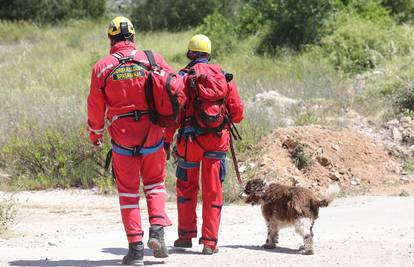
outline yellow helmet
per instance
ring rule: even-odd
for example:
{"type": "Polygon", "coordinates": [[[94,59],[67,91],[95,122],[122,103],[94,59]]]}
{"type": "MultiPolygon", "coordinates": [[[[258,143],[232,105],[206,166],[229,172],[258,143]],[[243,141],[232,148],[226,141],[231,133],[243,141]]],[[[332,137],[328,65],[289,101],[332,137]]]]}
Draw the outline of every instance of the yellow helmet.
{"type": "Polygon", "coordinates": [[[190,40],[188,46],[188,50],[202,52],[209,54],[211,54],[211,43],[210,39],[206,36],[201,34],[196,34],[198,35],[194,35],[190,40]]]}
{"type": "Polygon", "coordinates": [[[108,27],[108,36],[112,37],[117,35],[120,34],[125,35],[123,36],[135,35],[135,31],[133,25],[129,19],[125,17],[121,16],[116,16],[110,23],[108,27]]]}

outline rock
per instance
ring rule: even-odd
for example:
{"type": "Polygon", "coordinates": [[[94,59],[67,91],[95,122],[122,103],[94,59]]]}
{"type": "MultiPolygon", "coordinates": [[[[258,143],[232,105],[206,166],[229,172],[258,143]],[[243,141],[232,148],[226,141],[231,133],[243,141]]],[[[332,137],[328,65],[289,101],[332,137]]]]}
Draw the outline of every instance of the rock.
{"type": "Polygon", "coordinates": [[[401,170],[399,166],[395,166],[395,167],[394,171],[393,169],[394,173],[399,174],[401,173],[401,170]]]}
{"type": "Polygon", "coordinates": [[[402,134],[398,129],[397,127],[393,127],[391,130],[391,132],[393,140],[398,141],[396,142],[401,142],[402,140],[402,134]]]}
{"type": "Polygon", "coordinates": [[[411,130],[406,132],[402,134],[402,140],[408,145],[410,145],[408,146],[414,145],[414,134],[411,130]]]}
{"type": "Polygon", "coordinates": [[[407,177],[403,176],[399,178],[401,179],[400,180],[404,182],[405,183],[409,183],[410,181],[411,180],[407,177]]]}
{"type": "Polygon", "coordinates": [[[238,167],[240,173],[244,173],[247,169],[247,166],[243,164],[238,167]]]}
{"type": "Polygon", "coordinates": [[[385,181],[385,184],[390,185],[395,185],[396,183],[396,181],[394,180],[389,180],[385,181]]]}
{"type": "Polygon", "coordinates": [[[251,163],[253,162],[249,163],[249,167],[252,169],[256,167],[256,163],[251,163]]]}
{"type": "Polygon", "coordinates": [[[393,120],[387,122],[386,125],[388,128],[392,128],[393,127],[398,126],[399,122],[397,119],[393,119],[393,120]]]}
{"type": "Polygon", "coordinates": [[[361,181],[362,180],[358,177],[354,177],[351,181],[351,185],[355,185],[353,186],[357,185],[360,185],[361,181]]]}
{"type": "Polygon", "coordinates": [[[333,150],[338,151],[340,149],[338,145],[334,144],[331,145],[332,149],[335,149],[333,150]]]}
{"type": "Polygon", "coordinates": [[[400,119],[400,123],[404,123],[409,122],[407,123],[411,122],[412,118],[411,120],[411,117],[405,116],[406,117],[401,117],[400,119]]]}
{"type": "Polygon", "coordinates": [[[403,189],[400,193],[399,196],[404,197],[409,197],[410,195],[410,193],[403,189]]]}
{"type": "Polygon", "coordinates": [[[331,180],[338,181],[340,180],[341,176],[339,173],[340,172],[335,171],[334,172],[330,172],[329,175],[329,177],[331,180]]]}
{"type": "Polygon", "coordinates": [[[360,117],[359,113],[357,113],[357,112],[353,110],[349,110],[346,114],[346,117],[349,119],[356,119],[360,117]]]}
{"type": "Polygon", "coordinates": [[[325,157],[321,156],[317,156],[316,159],[319,164],[324,167],[326,167],[330,165],[330,160],[325,157]]]}

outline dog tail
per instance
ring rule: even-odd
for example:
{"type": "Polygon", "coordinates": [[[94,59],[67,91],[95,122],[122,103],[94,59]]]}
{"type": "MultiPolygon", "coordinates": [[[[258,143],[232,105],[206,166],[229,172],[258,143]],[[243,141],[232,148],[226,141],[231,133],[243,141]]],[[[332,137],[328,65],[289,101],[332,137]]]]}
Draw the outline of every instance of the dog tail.
{"type": "Polygon", "coordinates": [[[339,187],[338,183],[331,183],[321,199],[318,204],[319,207],[326,207],[333,201],[336,196],[340,191],[340,187],[339,187]]]}

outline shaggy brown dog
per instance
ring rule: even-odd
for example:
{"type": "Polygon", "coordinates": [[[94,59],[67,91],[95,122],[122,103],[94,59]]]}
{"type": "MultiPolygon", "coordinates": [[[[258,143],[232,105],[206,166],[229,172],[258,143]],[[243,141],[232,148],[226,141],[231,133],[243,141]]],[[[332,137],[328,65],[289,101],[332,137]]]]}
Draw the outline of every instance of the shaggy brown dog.
{"type": "Polygon", "coordinates": [[[322,199],[317,198],[310,190],[300,187],[295,187],[283,185],[275,183],[268,183],[260,179],[255,179],[250,181],[246,184],[244,192],[239,195],[247,203],[251,203],[252,205],[261,204],[262,215],[265,219],[267,227],[267,236],[266,243],[262,246],[266,249],[271,249],[275,248],[278,241],[278,233],[280,229],[294,225],[295,231],[304,238],[304,245],[299,248],[301,253],[308,255],[313,254],[313,233],[312,229],[315,221],[318,217],[319,207],[327,207],[333,200],[339,191],[339,186],[335,183],[330,185],[325,195],[322,199]]]}

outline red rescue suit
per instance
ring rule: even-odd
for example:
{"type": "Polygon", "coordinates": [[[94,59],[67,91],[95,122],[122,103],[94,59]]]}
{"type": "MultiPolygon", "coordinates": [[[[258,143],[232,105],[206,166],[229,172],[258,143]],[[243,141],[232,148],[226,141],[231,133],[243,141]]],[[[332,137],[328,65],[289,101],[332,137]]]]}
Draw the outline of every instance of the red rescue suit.
{"type": "MultiPolygon", "coordinates": [[[[197,237],[197,220],[196,215],[197,195],[199,190],[199,186],[200,168],[201,170],[202,200],[203,205],[202,214],[203,221],[201,237],[199,243],[212,247],[216,246],[218,239],[218,234],[221,216],[222,200],[222,184],[225,174],[225,157],[229,147],[230,137],[229,128],[225,127],[220,134],[210,133],[188,137],[182,132],[178,134],[182,136],[177,141],[177,147],[176,155],[178,159],[176,188],[177,192],[178,226],[178,232],[179,238],[186,239],[197,237]]],[[[228,107],[233,123],[239,123],[243,118],[243,104],[238,94],[235,83],[232,81],[228,83],[229,89],[226,99],[226,106],[228,107]]],[[[192,67],[197,74],[210,74],[212,66],[207,63],[196,63],[192,67]]],[[[192,116],[194,111],[192,103],[186,103],[187,110],[181,112],[181,116],[180,121],[185,121],[184,115],[187,118],[192,116]]],[[[166,133],[166,142],[171,143],[175,129],[169,128],[166,133]]],[[[188,69],[182,69],[179,74],[184,74],[184,84],[188,85],[188,69]]],[[[189,101],[189,89],[187,85],[185,91],[187,101],[189,101]]],[[[187,127],[181,125],[180,131],[188,131],[187,127]]]]}
{"type": "MultiPolygon", "coordinates": [[[[139,192],[141,177],[144,185],[143,190],[147,203],[150,225],[157,225],[168,226],[172,224],[165,211],[166,193],[165,185],[166,171],[166,158],[163,146],[163,129],[151,123],[148,115],[144,112],[148,110],[145,95],[145,77],[142,77],[143,69],[131,67],[131,64],[123,65],[105,80],[106,77],[119,62],[118,58],[131,56],[136,60],[147,64],[148,60],[143,51],[136,51],[134,42],[122,41],[111,46],[110,54],[98,61],[93,68],[91,80],[90,91],[88,98],[88,125],[91,141],[95,142],[102,138],[105,124],[105,115],[111,125],[107,127],[113,143],[112,157],[113,167],[119,198],[122,219],[129,243],[142,241],[143,231],[141,225],[139,202],[140,196],[139,192]],[[143,145],[143,149],[137,155],[129,154],[127,149],[143,145]],[[123,116],[127,113],[131,116],[123,116]]],[[[163,68],[174,72],[159,54],[154,53],[156,63],[163,68]]],[[[183,87],[182,81],[179,76],[175,85],[183,87]]],[[[181,97],[180,101],[185,101],[181,97]]]]}

